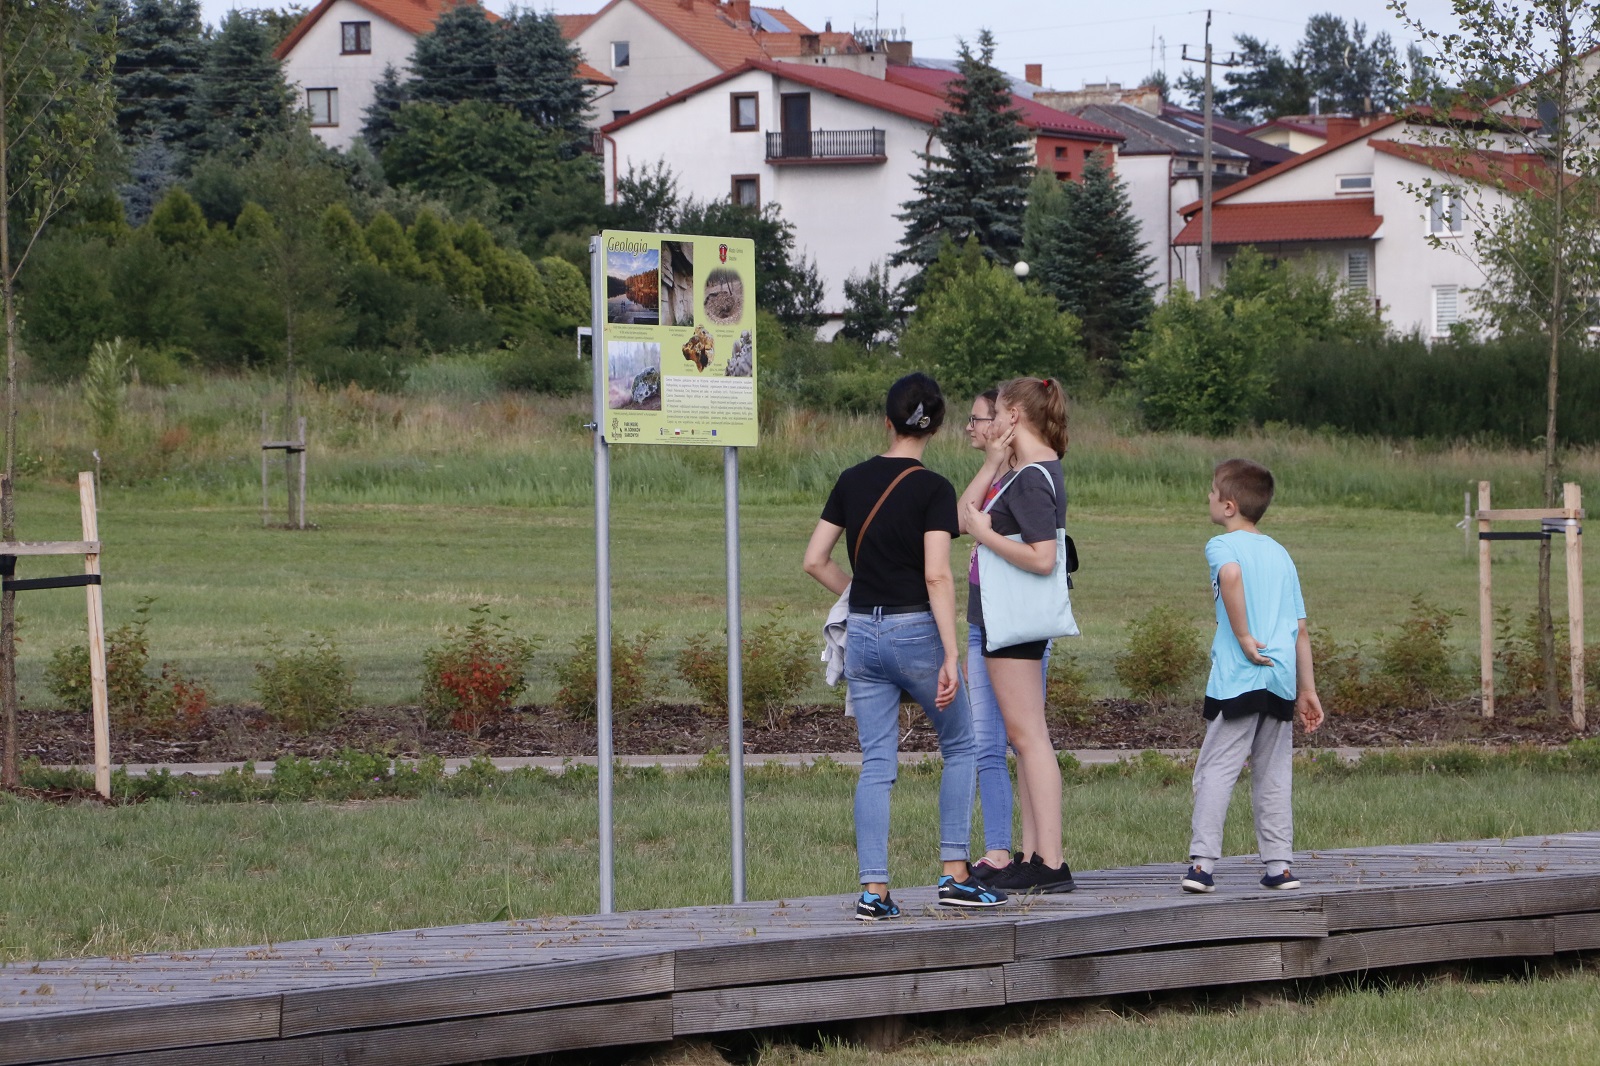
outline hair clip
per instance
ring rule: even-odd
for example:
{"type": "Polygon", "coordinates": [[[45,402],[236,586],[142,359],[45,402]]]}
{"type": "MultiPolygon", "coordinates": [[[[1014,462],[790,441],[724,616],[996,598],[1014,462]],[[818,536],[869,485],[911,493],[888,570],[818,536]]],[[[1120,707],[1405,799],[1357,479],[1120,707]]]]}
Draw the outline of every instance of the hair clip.
{"type": "Polygon", "coordinates": [[[931,423],[931,419],[924,413],[924,405],[919,403],[914,411],[904,424],[907,427],[922,429],[927,429],[931,423]]]}

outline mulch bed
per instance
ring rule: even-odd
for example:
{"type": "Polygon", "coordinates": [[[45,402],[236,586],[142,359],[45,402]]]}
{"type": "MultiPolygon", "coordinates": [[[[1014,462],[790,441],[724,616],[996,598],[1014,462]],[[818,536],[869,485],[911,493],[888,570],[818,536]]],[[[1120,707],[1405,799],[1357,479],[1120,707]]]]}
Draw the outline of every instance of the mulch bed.
{"type": "MultiPolygon", "coordinates": [[[[325,758],[346,749],[399,756],[490,757],[595,755],[596,741],[594,722],[549,707],[524,707],[485,727],[476,739],[460,731],[427,729],[417,707],[392,707],[354,711],[336,728],[306,736],[282,732],[253,707],[212,708],[200,728],[181,736],[113,726],[112,764],[269,760],[285,755],[325,758]]],[[[1556,718],[1532,706],[1501,706],[1495,720],[1483,720],[1473,700],[1412,710],[1333,715],[1312,739],[1317,747],[1395,747],[1458,744],[1560,744],[1579,736],[1564,717],[1556,718]]],[[[1200,744],[1204,726],[1196,707],[1155,706],[1128,700],[1102,700],[1078,715],[1055,715],[1050,725],[1058,749],[1194,748],[1200,744]]],[[[619,718],[613,735],[617,755],[703,754],[728,747],[727,716],[692,705],[654,705],[619,718]]],[[[854,725],[837,705],[791,708],[780,721],[770,723],[760,714],[746,714],[744,745],[747,753],[850,753],[858,751],[854,725]]],[[[93,746],[89,715],[24,709],[19,720],[19,755],[49,764],[92,764],[93,746]]],[[[937,751],[936,738],[919,713],[902,708],[902,751],[937,751]]]]}

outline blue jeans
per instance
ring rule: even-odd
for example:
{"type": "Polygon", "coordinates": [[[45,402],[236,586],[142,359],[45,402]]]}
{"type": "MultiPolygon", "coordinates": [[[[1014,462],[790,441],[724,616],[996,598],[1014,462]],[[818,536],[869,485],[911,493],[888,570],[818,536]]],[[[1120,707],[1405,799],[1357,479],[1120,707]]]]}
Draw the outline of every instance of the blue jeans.
{"type": "MultiPolygon", "coordinates": [[[[1013,794],[1007,755],[1008,746],[1004,722],[994,694],[983,652],[984,634],[981,626],[969,625],[967,667],[970,711],[976,756],[977,789],[981,808],[985,850],[1011,851],[1013,817],[1013,794]]],[[[1048,644],[1042,662],[1042,679],[1047,676],[1050,648],[1048,644]]]]}
{"type": "Polygon", "coordinates": [[[875,611],[848,616],[845,675],[855,713],[863,764],[854,803],[859,872],[861,883],[889,883],[888,848],[891,791],[898,774],[899,704],[903,690],[921,705],[937,735],[944,764],[939,793],[940,861],[959,861],[968,859],[974,784],[974,748],[965,686],[959,686],[954,701],[942,711],[936,708],[938,676],[944,653],[933,615],[927,612],[884,616],[875,611]]]}

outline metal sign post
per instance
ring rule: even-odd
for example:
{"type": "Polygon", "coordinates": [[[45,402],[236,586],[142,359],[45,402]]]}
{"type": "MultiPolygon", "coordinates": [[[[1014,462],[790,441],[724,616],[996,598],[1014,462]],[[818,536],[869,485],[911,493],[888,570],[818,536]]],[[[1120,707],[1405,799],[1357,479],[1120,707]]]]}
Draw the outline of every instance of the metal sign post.
{"type": "Polygon", "coordinates": [[[740,597],[740,565],[738,511],[738,448],[725,448],[725,515],[727,570],[727,646],[732,886],[733,903],[742,903],[745,898],[744,827],[744,775],[742,681],[742,625],[740,597]]]}
{"type": "MultiPolygon", "coordinates": [[[[607,369],[598,342],[593,347],[594,413],[591,428],[594,434],[596,573],[596,698],[599,825],[599,908],[602,915],[612,913],[614,904],[613,831],[612,684],[609,537],[609,448],[602,430],[607,398],[607,369]]],[[[593,337],[601,337],[605,315],[606,281],[601,237],[590,239],[593,337]]]]}

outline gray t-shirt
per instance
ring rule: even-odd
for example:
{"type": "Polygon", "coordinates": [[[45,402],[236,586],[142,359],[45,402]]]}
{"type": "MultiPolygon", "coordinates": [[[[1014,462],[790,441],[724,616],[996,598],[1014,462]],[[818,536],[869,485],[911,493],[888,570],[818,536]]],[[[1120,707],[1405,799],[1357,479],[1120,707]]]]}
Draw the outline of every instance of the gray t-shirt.
{"type": "MultiPolygon", "coordinates": [[[[994,530],[1003,536],[1021,535],[1023,543],[1054,541],[1057,530],[1065,528],[1067,498],[1061,460],[1051,460],[1024,467],[1001,480],[1001,493],[989,512],[994,530]],[[1049,483],[1036,467],[1042,467],[1049,475],[1049,483]]],[[[969,624],[981,626],[983,622],[980,587],[975,583],[970,585],[967,618],[969,624]]]]}

